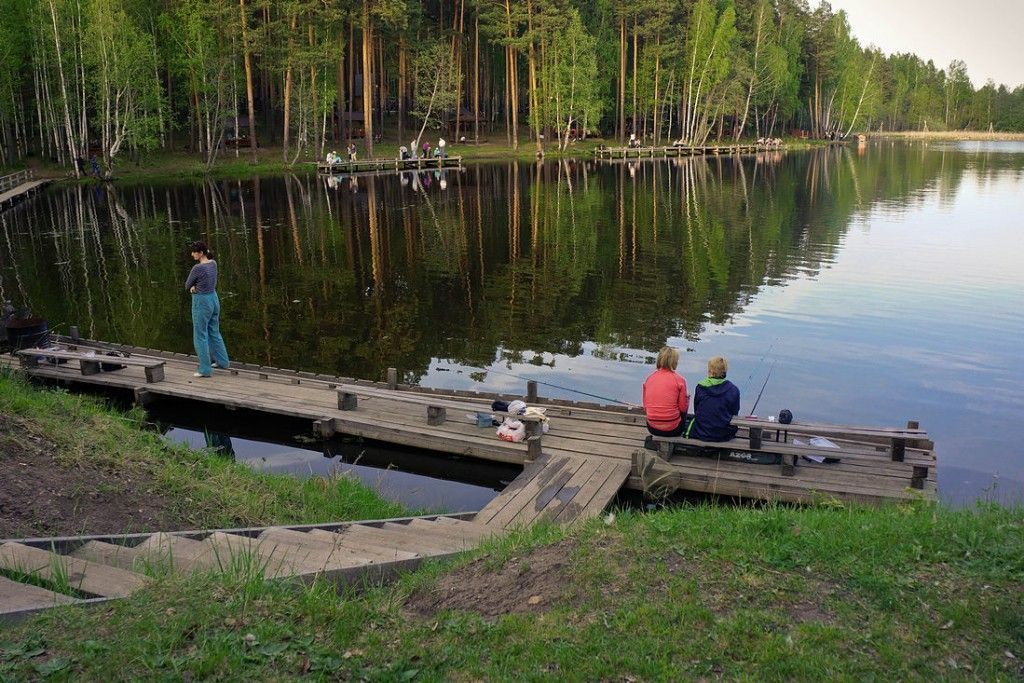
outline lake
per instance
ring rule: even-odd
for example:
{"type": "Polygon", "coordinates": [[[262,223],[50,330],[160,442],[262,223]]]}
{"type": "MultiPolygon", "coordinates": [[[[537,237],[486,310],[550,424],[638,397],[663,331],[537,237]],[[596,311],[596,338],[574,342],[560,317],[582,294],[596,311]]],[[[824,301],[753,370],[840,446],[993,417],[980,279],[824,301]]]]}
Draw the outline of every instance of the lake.
{"type": "Polygon", "coordinates": [[[601,162],[587,160],[479,164],[459,170],[324,179],[312,176],[58,187],[0,216],[0,295],[49,319],[51,327],[77,325],[85,336],[175,351],[191,352],[186,243],[199,237],[208,241],[219,262],[224,334],[233,359],[375,380],[395,366],[405,380],[428,386],[524,392],[526,378],[539,380],[542,396],[636,402],[659,347],[667,343],[682,350],[680,371],[693,388],[711,355],[726,355],[746,411],[768,416],[788,407],[798,420],[893,426],[917,419],[937,443],[940,497],[948,503],[1024,498],[1024,143],[876,143],[744,156],[601,162]]]}

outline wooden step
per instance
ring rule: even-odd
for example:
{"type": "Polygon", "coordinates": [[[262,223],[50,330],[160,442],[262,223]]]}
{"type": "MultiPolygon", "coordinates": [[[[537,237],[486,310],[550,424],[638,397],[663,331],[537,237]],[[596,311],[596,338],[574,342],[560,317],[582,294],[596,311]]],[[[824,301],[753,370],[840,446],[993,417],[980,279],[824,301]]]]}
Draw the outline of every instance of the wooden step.
{"type": "Polygon", "coordinates": [[[261,533],[258,538],[266,546],[272,547],[278,545],[293,552],[305,553],[310,560],[318,562],[321,570],[327,570],[365,565],[375,563],[373,559],[355,554],[350,549],[330,544],[327,540],[312,536],[304,532],[282,528],[270,528],[261,533]]]}
{"type": "MultiPolygon", "coordinates": [[[[419,519],[414,519],[407,524],[401,525],[410,530],[441,537],[462,544],[468,549],[477,547],[489,530],[471,529],[456,527],[434,521],[419,519]]],[[[493,529],[488,532],[493,534],[493,529]]]]}
{"type": "Polygon", "coordinates": [[[86,542],[67,556],[132,571],[137,571],[141,568],[143,559],[142,554],[137,548],[94,540],[86,542]]]}
{"type": "Polygon", "coordinates": [[[123,569],[72,557],[60,555],[36,548],[16,543],[5,543],[0,546],[0,568],[34,574],[46,580],[53,581],[61,574],[66,575],[71,588],[94,595],[104,597],[124,597],[143,587],[147,581],[143,575],[123,569]]]}
{"type": "Polygon", "coordinates": [[[0,615],[26,610],[43,609],[59,605],[71,604],[78,601],[74,598],[48,590],[34,585],[17,582],[4,577],[0,577],[0,615]]]}
{"type": "Polygon", "coordinates": [[[412,550],[423,555],[431,555],[446,554],[460,550],[453,543],[436,537],[431,537],[406,529],[400,529],[376,527],[365,525],[351,525],[341,535],[354,538],[363,538],[384,547],[405,550],[412,550]]]}
{"type": "Polygon", "coordinates": [[[141,558],[148,562],[156,564],[163,563],[177,571],[187,572],[202,568],[215,569],[219,567],[217,560],[209,546],[204,544],[200,541],[162,532],[157,532],[135,547],[141,558]]]}
{"type": "Polygon", "coordinates": [[[410,550],[403,550],[397,549],[392,546],[384,546],[374,543],[368,539],[349,536],[334,532],[318,529],[314,529],[306,533],[332,545],[346,549],[357,555],[371,557],[378,563],[408,560],[421,557],[420,553],[410,550]]]}
{"type": "Polygon", "coordinates": [[[304,549],[261,541],[260,539],[221,532],[214,532],[202,542],[211,548],[222,569],[227,569],[247,555],[251,555],[253,561],[262,571],[267,578],[296,575],[321,571],[324,563],[322,558],[315,549],[309,548],[304,549]]]}
{"type": "MultiPolygon", "coordinates": [[[[269,543],[277,543],[288,546],[297,546],[303,548],[314,548],[324,554],[330,566],[356,566],[360,564],[374,564],[380,561],[373,553],[359,553],[333,540],[312,535],[306,531],[299,531],[289,528],[271,527],[260,533],[259,538],[269,543]]],[[[340,541],[341,537],[334,535],[340,541]]]]}
{"type": "Polygon", "coordinates": [[[476,533],[481,538],[486,537],[495,533],[495,529],[467,520],[445,516],[441,516],[434,520],[436,523],[468,530],[472,533],[476,533]]]}

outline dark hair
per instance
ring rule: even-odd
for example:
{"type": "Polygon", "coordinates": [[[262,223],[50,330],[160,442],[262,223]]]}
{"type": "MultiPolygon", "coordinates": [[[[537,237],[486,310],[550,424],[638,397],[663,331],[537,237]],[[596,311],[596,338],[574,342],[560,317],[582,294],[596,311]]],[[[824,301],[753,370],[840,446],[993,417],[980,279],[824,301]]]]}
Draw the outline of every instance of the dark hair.
{"type": "Polygon", "coordinates": [[[213,259],[213,254],[204,241],[198,240],[190,243],[189,248],[190,253],[200,252],[210,259],[213,259]]]}

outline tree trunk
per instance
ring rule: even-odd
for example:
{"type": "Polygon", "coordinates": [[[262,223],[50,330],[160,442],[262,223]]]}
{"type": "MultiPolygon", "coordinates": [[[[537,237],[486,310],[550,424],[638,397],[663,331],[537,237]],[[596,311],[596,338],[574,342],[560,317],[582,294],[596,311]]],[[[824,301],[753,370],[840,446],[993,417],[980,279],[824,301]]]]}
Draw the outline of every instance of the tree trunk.
{"type": "Polygon", "coordinates": [[[620,48],[619,52],[620,60],[618,98],[618,135],[620,142],[624,142],[626,129],[625,120],[626,55],[626,40],[625,17],[623,14],[620,18],[620,48]]]}
{"type": "Polygon", "coordinates": [[[404,34],[399,37],[399,43],[398,64],[399,68],[398,85],[398,140],[400,145],[404,142],[404,127],[407,84],[407,63],[405,37],[404,34]]]}
{"type": "Polygon", "coordinates": [[[258,162],[257,151],[257,142],[255,124],[255,110],[251,59],[248,41],[248,22],[245,11],[245,0],[239,0],[240,10],[242,44],[244,68],[246,76],[246,82],[248,113],[249,118],[248,125],[248,131],[253,165],[258,162]]]}
{"type": "Polygon", "coordinates": [[[295,31],[297,22],[297,12],[291,17],[287,42],[283,112],[283,129],[282,158],[283,162],[287,163],[288,159],[290,136],[290,105],[292,85],[292,71],[293,35],[295,31]]]}
{"type": "Polygon", "coordinates": [[[75,146],[74,133],[70,115],[70,110],[68,105],[67,90],[61,55],[61,48],[54,0],[49,0],[53,25],[55,48],[63,102],[65,123],[70,162],[72,163],[74,172],[76,178],[80,177],[75,146]]]}
{"type": "Polygon", "coordinates": [[[475,140],[479,141],[480,95],[479,91],[480,87],[479,54],[479,12],[475,15],[474,38],[474,81],[473,85],[474,99],[474,136],[475,140]]]}
{"type": "Polygon", "coordinates": [[[362,65],[363,69],[362,80],[364,127],[364,139],[367,158],[373,158],[373,94],[372,47],[372,27],[370,11],[370,0],[363,0],[362,21],[362,65]]]}

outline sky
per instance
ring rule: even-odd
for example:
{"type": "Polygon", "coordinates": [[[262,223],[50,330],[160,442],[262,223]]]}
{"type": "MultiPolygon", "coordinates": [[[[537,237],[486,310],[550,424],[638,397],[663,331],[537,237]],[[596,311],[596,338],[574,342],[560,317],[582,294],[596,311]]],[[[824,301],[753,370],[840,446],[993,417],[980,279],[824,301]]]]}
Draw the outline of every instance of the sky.
{"type": "Polygon", "coordinates": [[[944,69],[954,58],[966,61],[970,78],[977,88],[990,78],[1011,88],[1024,83],[1024,0],[893,0],[830,0],[833,10],[846,10],[854,34],[863,46],[874,44],[887,54],[898,52],[912,52],[944,69]]]}

